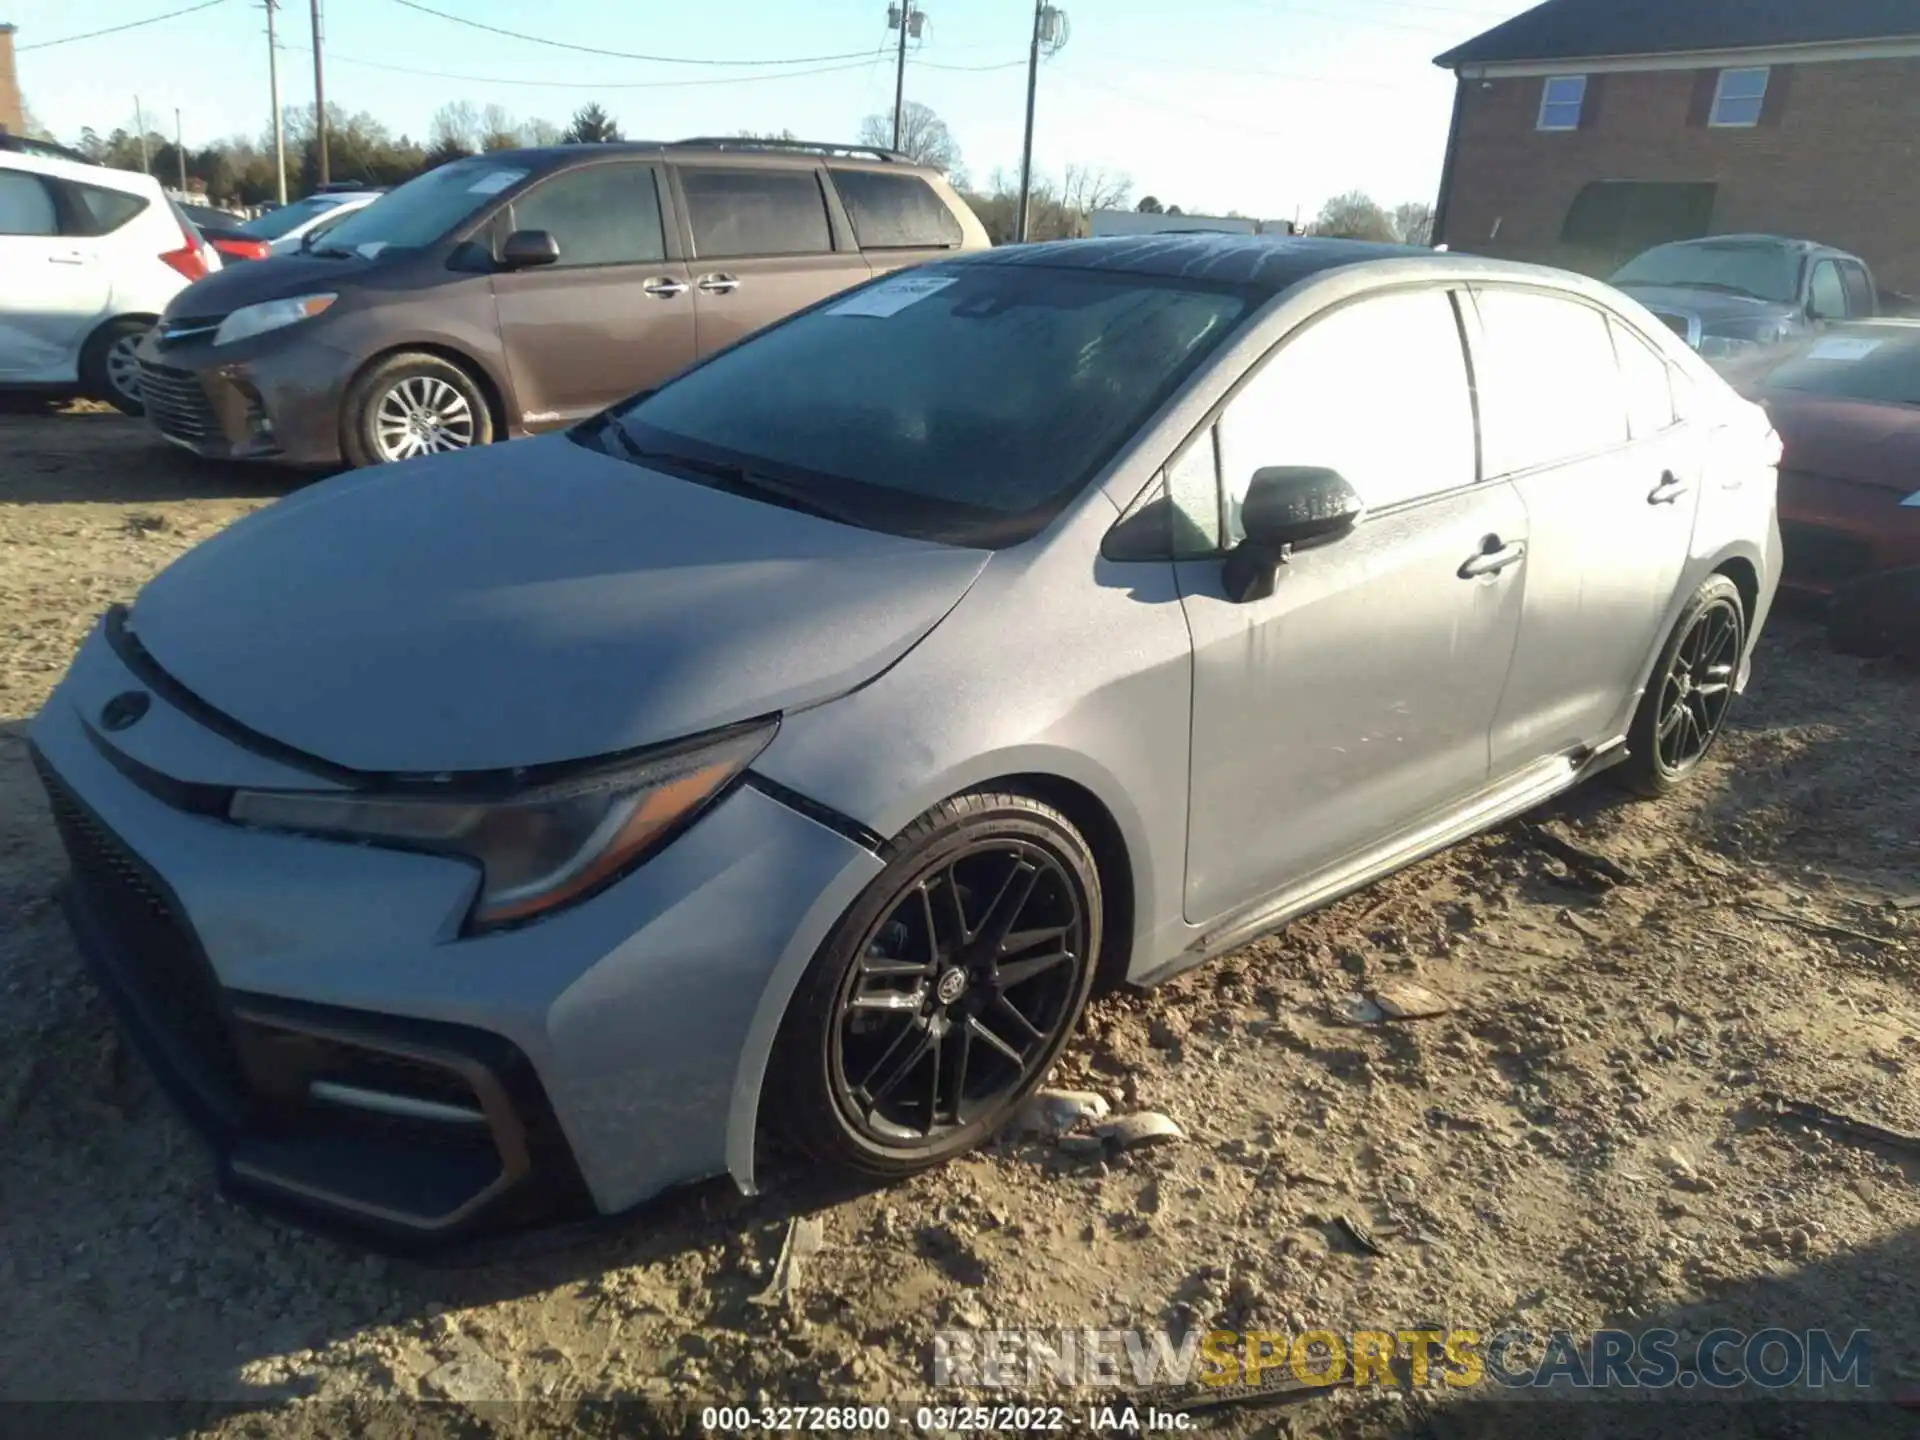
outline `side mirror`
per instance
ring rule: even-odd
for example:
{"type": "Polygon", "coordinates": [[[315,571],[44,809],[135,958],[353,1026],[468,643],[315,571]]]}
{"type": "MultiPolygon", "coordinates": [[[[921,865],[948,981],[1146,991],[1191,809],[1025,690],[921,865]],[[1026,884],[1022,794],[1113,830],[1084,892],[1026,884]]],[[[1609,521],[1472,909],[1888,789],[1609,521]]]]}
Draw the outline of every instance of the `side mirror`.
{"type": "Polygon", "coordinates": [[[515,269],[549,265],[559,261],[561,253],[559,245],[550,232],[543,230],[516,230],[507,237],[502,250],[502,261],[509,268],[515,269]]]}
{"type": "Polygon", "coordinates": [[[1286,564],[1295,548],[1331,542],[1351,531],[1364,513],[1364,501],[1338,472],[1323,467],[1265,467],[1254,474],[1241,508],[1241,526],[1246,537],[1227,558],[1225,581],[1229,598],[1243,604],[1272,595],[1280,566],[1286,564]]]}

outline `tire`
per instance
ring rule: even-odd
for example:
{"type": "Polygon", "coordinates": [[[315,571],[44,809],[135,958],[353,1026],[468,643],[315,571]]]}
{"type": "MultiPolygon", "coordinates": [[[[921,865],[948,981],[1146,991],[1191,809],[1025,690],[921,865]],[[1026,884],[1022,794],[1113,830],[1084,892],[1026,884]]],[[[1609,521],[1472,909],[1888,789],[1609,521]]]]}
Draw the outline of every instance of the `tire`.
{"type": "Polygon", "coordinates": [[[350,465],[359,468],[489,444],[493,437],[492,417],[482,389],[467,370],[442,356],[420,352],[402,352],[375,363],[351,384],[342,411],[342,452],[350,465]]]}
{"type": "Polygon", "coordinates": [[[152,321],[130,318],[121,318],[103,324],[89,338],[82,352],[79,367],[81,386],[88,397],[109,403],[126,415],[138,417],[146,413],[139,395],[138,374],[133,352],[152,326],[152,321]]]}
{"type": "Polygon", "coordinates": [[[1689,600],[1659,656],[1628,734],[1629,758],[1614,771],[1624,785],[1645,797],[1660,797],[1673,791],[1696,771],[1720,736],[1746,646],[1746,618],[1739,590],[1729,578],[1717,574],[1707,578],[1689,600]]]}
{"type": "Polygon", "coordinates": [[[919,818],[880,852],[887,867],[849,909],[818,951],[794,993],[769,1063],[766,1092],[781,1135],[836,1178],[893,1179],[932,1167],[977,1146],[1002,1128],[1042,1081],[1079,1023],[1094,977],[1101,941],[1102,888],[1095,857],[1074,824],[1060,811],[1022,794],[974,792],[953,797],[919,818]],[[994,920],[1016,928],[1002,945],[993,944],[994,920]],[[1022,903],[996,911],[992,899],[1016,895],[1022,903]],[[1004,887],[1030,873],[1024,891],[1004,887]],[[972,943],[962,949],[960,931],[969,926],[972,943]]]}

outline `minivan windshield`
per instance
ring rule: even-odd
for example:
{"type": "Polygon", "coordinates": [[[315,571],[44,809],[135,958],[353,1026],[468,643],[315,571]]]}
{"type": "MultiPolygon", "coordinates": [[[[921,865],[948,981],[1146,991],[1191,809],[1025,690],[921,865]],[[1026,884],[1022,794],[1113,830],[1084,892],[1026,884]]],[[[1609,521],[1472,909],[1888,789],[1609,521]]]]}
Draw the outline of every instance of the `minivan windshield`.
{"type": "Polygon", "coordinates": [[[1773,302],[1792,303],[1799,293],[1801,256],[1784,246],[1747,243],[1682,242],[1654,248],[1633,259],[1612,276],[1611,283],[1617,286],[1643,285],[1700,288],[1724,291],[1773,302]]]}
{"type": "Polygon", "coordinates": [[[238,227],[250,236],[266,241],[278,239],[310,220],[342,204],[341,198],[336,196],[311,196],[274,209],[246,222],[238,227]]]}
{"type": "Polygon", "coordinates": [[[523,167],[505,165],[481,155],[444,164],[402,185],[330,228],[315,254],[352,254],[371,257],[387,250],[413,250],[436,244],[471,214],[530,173],[523,167]]]}
{"type": "Polygon", "coordinates": [[[1197,281],[1023,264],[975,262],[924,266],[874,282],[769,329],[575,432],[582,443],[712,483],[871,528],[958,544],[997,548],[1030,538],[1064,508],[1251,311],[1252,292],[1197,281]]]}

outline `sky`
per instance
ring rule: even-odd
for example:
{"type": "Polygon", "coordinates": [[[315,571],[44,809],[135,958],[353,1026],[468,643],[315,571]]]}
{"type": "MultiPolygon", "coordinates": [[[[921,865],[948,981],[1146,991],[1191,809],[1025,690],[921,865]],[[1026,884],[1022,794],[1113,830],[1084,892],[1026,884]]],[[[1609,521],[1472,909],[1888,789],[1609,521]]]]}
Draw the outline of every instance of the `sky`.
{"type": "MultiPolygon", "coordinates": [[[[1522,0],[1056,0],[1068,16],[1068,43],[1040,68],[1035,169],[1057,177],[1067,165],[1102,167],[1131,177],[1134,198],[1150,194],[1190,212],[1309,219],[1328,196],[1360,188],[1385,205],[1434,198],[1451,114],[1452,82],[1431,57],[1527,7],[1522,0]]],[[[885,0],[735,0],[729,7],[695,3],[612,4],[596,0],[322,0],[329,104],[371,113],[395,132],[423,137],[438,106],[460,99],[563,122],[584,102],[600,102],[632,139],[788,129],[806,139],[852,139],[865,115],[892,112],[895,66],[885,0]],[[426,12],[420,6],[584,50],[501,35],[426,12]],[[765,65],[664,63],[668,60],[789,62],[765,65]]],[[[57,137],[71,142],[83,126],[133,129],[136,96],[151,129],[171,132],[177,107],[187,145],[265,129],[271,117],[265,11],[260,0],[216,0],[196,12],[100,38],[53,41],[183,8],[195,0],[0,0],[0,21],[15,23],[19,78],[31,110],[57,137]]],[[[917,0],[928,19],[907,60],[906,97],[930,105],[951,127],[975,182],[1019,170],[1032,0],[917,0]]],[[[313,93],[310,0],[280,0],[278,20],[282,104],[310,105],[313,93]]]]}

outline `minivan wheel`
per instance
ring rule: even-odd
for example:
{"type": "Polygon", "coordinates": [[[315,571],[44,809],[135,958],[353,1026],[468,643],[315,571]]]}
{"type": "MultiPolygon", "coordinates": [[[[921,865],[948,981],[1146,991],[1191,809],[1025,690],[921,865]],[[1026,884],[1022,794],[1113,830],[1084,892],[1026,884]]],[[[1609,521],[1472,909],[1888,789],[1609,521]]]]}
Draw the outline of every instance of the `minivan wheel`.
{"type": "Polygon", "coordinates": [[[80,359],[80,379],[88,397],[108,402],[123,413],[136,417],[144,415],[137,355],[139,345],[151,327],[152,322],[124,317],[103,325],[89,338],[80,359]]]}
{"type": "Polygon", "coordinates": [[[1000,1129],[1042,1081],[1079,1021],[1092,983],[1101,939],[1101,885],[1092,850],[1065,814],[1018,794],[968,793],[944,802],[913,823],[881,852],[887,868],[856,901],[820,949],[792,999],[768,1072],[768,1087],[788,1135],[817,1162],[842,1174],[892,1179],[934,1165],[974,1147],[1000,1129]]]}
{"type": "Polygon", "coordinates": [[[344,407],[343,450],[349,463],[357,467],[389,463],[491,443],[493,433],[491,416],[481,388],[461,366],[434,354],[401,353],[377,363],[352,384],[344,407]]]}
{"type": "Polygon", "coordinates": [[[1628,735],[1629,758],[1618,770],[1622,781],[1641,794],[1658,797],[1674,789],[1697,769],[1721,734],[1745,647],[1745,615],[1738,588],[1727,576],[1710,575],[1691,598],[1662,651],[1628,735]]]}

